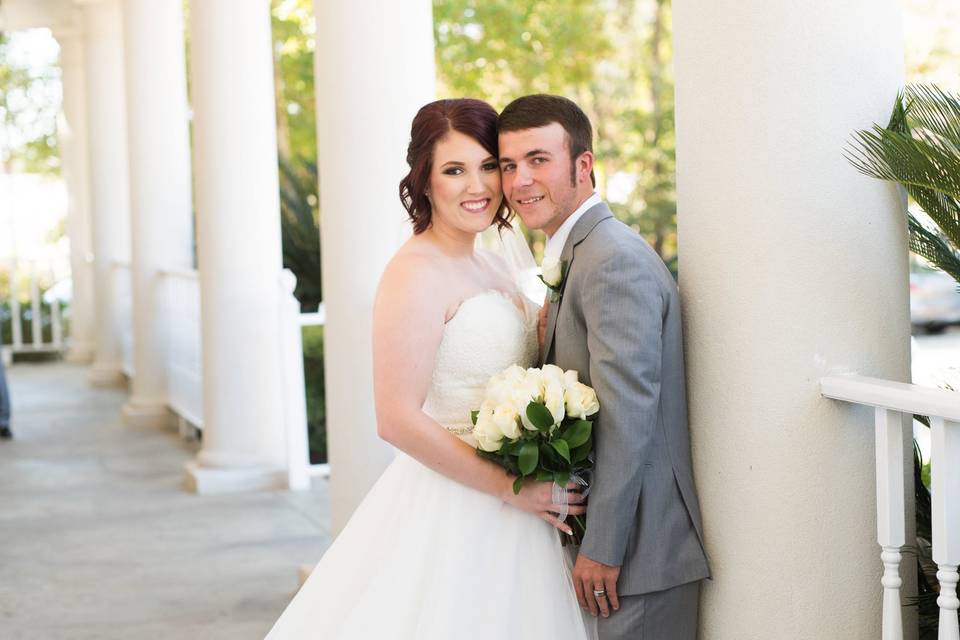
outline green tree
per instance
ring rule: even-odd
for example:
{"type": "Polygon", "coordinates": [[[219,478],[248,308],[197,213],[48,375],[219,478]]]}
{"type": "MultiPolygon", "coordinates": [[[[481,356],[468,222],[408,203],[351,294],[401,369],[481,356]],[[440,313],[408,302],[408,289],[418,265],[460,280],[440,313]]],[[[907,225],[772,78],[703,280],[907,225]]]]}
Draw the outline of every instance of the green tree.
{"type": "Polygon", "coordinates": [[[291,269],[297,277],[296,296],[305,310],[314,310],[322,299],[319,228],[316,128],[313,62],[315,26],[311,0],[272,0],[272,26],[274,46],[274,67],[281,208],[282,236],[284,266],[291,269]]]}
{"type": "Polygon", "coordinates": [[[670,7],[668,0],[543,1],[524,3],[497,0],[434,0],[435,40],[440,96],[478,96],[500,109],[517,96],[540,91],[568,96],[585,109],[596,129],[595,150],[599,191],[607,196],[616,216],[642,233],[671,266],[676,260],[673,95],[670,7]]]}
{"type": "Polygon", "coordinates": [[[60,166],[56,121],[60,105],[59,68],[54,61],[31,61],[17,51],[17,36],[0,31],[0,163],[4,172],[9,173],[18,172],[48,174],[58,174],[60,166]]]}

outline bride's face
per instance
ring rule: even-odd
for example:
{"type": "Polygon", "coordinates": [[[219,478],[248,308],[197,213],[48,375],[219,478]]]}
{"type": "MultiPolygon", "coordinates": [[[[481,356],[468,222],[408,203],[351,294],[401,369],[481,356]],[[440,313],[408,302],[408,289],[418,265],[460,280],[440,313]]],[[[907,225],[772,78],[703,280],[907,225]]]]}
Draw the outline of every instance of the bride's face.
{"type": "Polygon", "coordinates": [[[502,198],[498,161],[478,142],[470,136],[451,130],[436,143],[429,185],[429,196],[432,208],[432,223],[434,227],[473,233],[482,231],[491,225],[502,198]]]}

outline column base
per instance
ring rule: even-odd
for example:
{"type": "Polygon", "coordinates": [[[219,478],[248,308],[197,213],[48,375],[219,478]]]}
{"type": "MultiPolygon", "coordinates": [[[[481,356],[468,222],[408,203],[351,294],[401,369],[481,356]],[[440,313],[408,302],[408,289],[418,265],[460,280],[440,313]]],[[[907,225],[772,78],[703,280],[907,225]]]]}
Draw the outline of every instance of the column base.
{"type": "Polygon", "coordinates": [[[164,402],[152,400],[132,398],[122,407],[122,414],[125,424],[135,427],[162,429],[172,429],[175,424],[175,417],[168,409],[164,402]]]}
{"type": "Polygon", "coordinates": [[[286,474],[284,470],[265,466],[234,468],[218,468],[204,467],[195,461],[190,461],[185,464],[186,475],[185,483],[188,490],[201,495],[206,495],[282,489],[286,489],[286,474]]]}
{"type": "Polygon", "coordinates": [[[88,381],[93,385],[99,387],[121,387],[125,385],[126,379],[119,365],[100,363],[94,363],[88,375],[88,381]]]}
{"type": "Polygon", "coordinates": [[[93,343],[73,343],[69,348],[64,358],[66,362],[73,364],[89,364],[93,361],[95,353],[93,343]]]}

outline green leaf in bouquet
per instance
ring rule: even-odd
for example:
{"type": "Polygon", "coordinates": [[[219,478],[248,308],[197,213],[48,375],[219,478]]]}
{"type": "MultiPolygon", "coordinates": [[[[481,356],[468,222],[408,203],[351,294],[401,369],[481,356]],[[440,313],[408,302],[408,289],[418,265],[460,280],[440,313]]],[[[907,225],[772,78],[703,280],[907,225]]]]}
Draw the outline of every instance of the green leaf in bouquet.
{"type": "Polygon", "coordinates": [[[592,449],[592,438],[588,438],[586,442],[571,451],[571,463],[576,464],[580,463],[587,459],[592,449]]]}
{"type": "Polygon", "coordinates": [[[526,409],[526,414],[531,423],[536,426],[538,430],[543,431],[549,430],[554,424],[553,415],[544,404],[537,402],[530,402],[526,409]]]}
{"type": "Polygon", "coordinates": [[[551,471],[551,472],[563,467],[566,466],[566,462],[559,454],[556,450],[547,443],[543,443],[539,445],[540,453],[540,462],[541,466],[551,471]]]}
{"type": "Polygon", "coordinates": [[[560,471],[553,474],[553,480],[558,486],[565,487],[569,481],[570,477],[570,471],[560,471]]]}
{"type": "Polygon", "coordinates": [[[523,477],[519,475],[515,480],[513,484],[513,491],[515,495],[520,493],[523,483],[523,477]]]}
{"type": "Polygon", "coordinates": [[[479,411],[478,410],[474,410],[470,412],[471,421],[474,426],[476,426],[479,413],[479,411]]]}
{"type": "Polygon", "coordinates": [[[520,470],[523,475],[528,475],[532,473],[536,467],[539,459],[539,453],[537,445],[533,442],[525,442],[522,446],[519,455],[519,466],[520,470]]]}
{"type": "Polygon", "coordinates": [[[572,450],[579,447],[590,439],[592,431],[592,422],[585,420],[578,420],[563,433],[562,437],[567,443],[572,450]]]}
{"type": "Polygon", "coordinates": [[[549,443],[558,454],[568,463],[571,461],[569,444],[563,438],[552,441],[549,443]]]}
{"type": "Polygon", "coordinates": [[[554,472],[549,471],[544,469],[539,469],[536,474],[536,479],[539,481],[548,481],[552,480],[554,476],[554,472]]]}

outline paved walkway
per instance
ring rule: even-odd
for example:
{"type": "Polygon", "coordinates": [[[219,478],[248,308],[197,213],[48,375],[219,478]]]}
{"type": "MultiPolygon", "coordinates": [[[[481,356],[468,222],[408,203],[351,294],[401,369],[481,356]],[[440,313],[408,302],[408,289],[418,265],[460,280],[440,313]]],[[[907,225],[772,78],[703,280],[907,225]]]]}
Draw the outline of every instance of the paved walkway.
{"type": "Polygon", "coordinates": [[[317,560],[330,541],[326,482],[319,479],[308,493],[270,492],[222,496],[198,496],[183,490],[183,463],[195,454],[197,444],[184,442],[175,433],[124,426],[119,418],[126,391],[93,389],[85,380],[85,368],[59,364],[16,364],[8,369],[13,405],[14,441],[0,441],[0,638],[7,640],[261,639],[295,592],[298,566],[317,560]]]}

